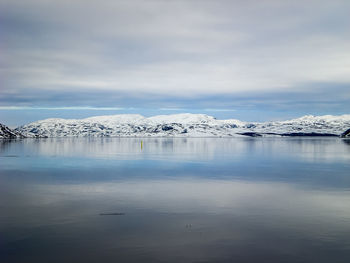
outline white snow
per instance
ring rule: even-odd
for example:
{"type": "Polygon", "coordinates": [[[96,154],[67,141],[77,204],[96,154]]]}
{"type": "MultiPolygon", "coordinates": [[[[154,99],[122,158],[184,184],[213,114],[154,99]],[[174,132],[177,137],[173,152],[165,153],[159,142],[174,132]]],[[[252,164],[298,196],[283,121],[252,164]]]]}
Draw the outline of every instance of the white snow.
{"type": "Polygon", "coordinates": [[[167,124],[174,123],[189,124],[208,123],[212,123],[216,121],[214,117],[203,114],[195,114],[186,113],[182,114],[164,115],[159,115],[147,118],[147,122],[148,121],[155,124],[167,124]]]}
{"type": "Polygon", "coordinates": [[[81,120],[81,121],[92,122],[107,123],[105,124],[112,123],[135,123],[143,121],[145,118],[144,116],[137,114],[120,114],[118,115],[102,116],[98,116],[86,118],[81,120]]]}
{"type": "Polygon", "coordinates": [[[135,137],[152,136],[163,137],[167,136],[186,137],[209,137],[213,136],[217,137],[242,136],[241,133],[256,133],[263,136],[273,136],[278,135],[311,133],[340,135],[344,131],[350,127],[350,115],[332,116],[333,115],[316,116],[308,115],[300,118],[284,121],[262,122],[263,123],[251,122],[244,122],[236,119],[222,120],[218,120],[211,116],[203,114],[196,114],[184,113],[186,114],[163,115],[153,116],[148,118],[138,114],[127,114],[104,116],[98,116],[82,119],[48,119],[34,122],[15,129],[29,137],[39,136],[40,137],[85,137],[89,136],[98,137],[102,137],[106,136],[113,137],[135,137]]]}

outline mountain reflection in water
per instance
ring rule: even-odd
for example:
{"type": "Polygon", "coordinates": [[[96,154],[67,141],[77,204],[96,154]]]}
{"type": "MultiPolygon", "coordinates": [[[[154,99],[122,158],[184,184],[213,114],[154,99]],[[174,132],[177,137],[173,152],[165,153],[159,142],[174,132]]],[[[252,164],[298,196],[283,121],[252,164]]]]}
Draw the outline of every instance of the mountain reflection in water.
{"type": "Polygon", "coordinates": [[[0,262],[350,262],[350,146],[347,140],[336,138],[237,138],[229,139],[193,138],[169,139],[143,138],[143,148],[139,138],[77,139],[28,139],[16,141],[0,141],[0,262]]]}

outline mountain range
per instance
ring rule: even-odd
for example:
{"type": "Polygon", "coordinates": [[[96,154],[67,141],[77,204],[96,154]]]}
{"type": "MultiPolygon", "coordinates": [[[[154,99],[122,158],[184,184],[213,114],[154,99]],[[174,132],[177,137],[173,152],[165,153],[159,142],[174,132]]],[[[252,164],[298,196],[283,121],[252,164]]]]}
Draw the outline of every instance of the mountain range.
{"type": "Polygon", "coordinates": [[[300,118],[284,121],[256,122],[246,122],[235,119],[221,120],[215,119],[214,117],[202,114],[187,114],[161,115],[150,117],[146,117],[136,114],[127,114],[103,116],[99,116],[82,119],[65,119],[53,118],[38,121],[24,125],[12,130],[1,124],[0,138],[41,137],[146,137],[150,136],[159,137],[222,137],[251,136],[255,137],[266,136],[338,136],[342,135],[345,137],[349,136],[349,131],[346,135],[344,131],[350,127],[350,114],[346,115],[334,116],[330,115],[318,116],[307,115],[300,118]]]}

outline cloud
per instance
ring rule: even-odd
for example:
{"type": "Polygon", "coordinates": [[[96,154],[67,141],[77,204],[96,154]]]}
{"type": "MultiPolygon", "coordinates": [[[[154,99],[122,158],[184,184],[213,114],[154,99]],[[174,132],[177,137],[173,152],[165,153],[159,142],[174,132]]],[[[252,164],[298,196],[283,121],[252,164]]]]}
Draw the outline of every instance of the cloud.
{"type": "Polygon", "coordinates": [[[217,108],[219,109],[213,108],[207,108],[209,109],[204,109],[204,111],[219,112],[228,112],[237,111],[234,109],[223,109],[217,108]]]}
{"type": "MultiPolygon", "coordinates": [[[[348,31],[350,20],[346,11],[350,6],[349,1],[308,1],[302,4],[294,1],[202,1],[68,1],[50,2],[39,0],[30,0],[23,2],[5,0],[0,3],[0,27],[4,40],[0,42],[1,55],[0,62],[0,104],[6,106],[11,103],[15,106],[41,106],[49,104],[55,107],[75,106],[106,106],[117,107],[128,102],[160,108],[186,108],[187,101],[194,101],[205,108],[229,108],[233,106],[204,105],[210,96],[220,97],[225,105],[229,97],[234,99],[232,104],[245,104],[245,99],[238,103],[236,98],[249,98],[249,104],[258,106],[267,102],[257,99],[267,94],[272,103],[300,103],[297,99],[313,93],[332,94],[333,87],[323,85],[331,82],[335,86],[350,85],[350,38],[348,31]],[[293,100],[284,96],[291,93],[300,94],[293,100]],[[174,99],[170,106],[163,103],[174,99]]],[[[340,94],[319,98],[318,105],[331,103],[349,96],[349,91],[344,91],[340,94]]],[[[135,105],[122,105],[128,107],[135,105]]]]}
{"type": "Polygon", "coordinates": [[[87,106],[81,107],[38,107],[18,106],[0,106],[0,110],[56,110],[99,110],[103,111],[118,110],[124,110],[124,108],[116,107],[91,107],[87,106]]]}
{"type": "Polygon", "coordinates": [[[159,108],[160,111],[183,111],[187,109],[181,108],[159,108]]]}

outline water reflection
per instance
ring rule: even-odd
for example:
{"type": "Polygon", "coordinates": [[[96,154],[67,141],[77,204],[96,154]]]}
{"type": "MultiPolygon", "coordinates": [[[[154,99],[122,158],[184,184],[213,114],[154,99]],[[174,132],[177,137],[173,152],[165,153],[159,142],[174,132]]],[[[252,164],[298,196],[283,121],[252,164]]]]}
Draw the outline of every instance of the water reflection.
{"type": "Polygon", "coordinates": [[[140,148],[140,139],[55,139],[2,142],[0,150],[0,262],[350,262],[350,216],[349,145],[338,139],[153,139],[144,139],[144,149],[140,148]],[[119,214],[114,216],[100,216],[101,212],[119,214]],[[5,156],[19,156],[12,159],[5,156]]]}
{"type": "Polygon", "coordinates": [[[211,160],[217,158],[217,156],[230,158],[233,156],[246,158],[248,156],[259,156],[267,154],[271,157],[277,156],[280,157],[297,158],[312,162],[317,161],[337,161],[341,162],[350,160],[350,144],[348,139],[331,138],[299,138],[294,138],[56,138],[42,139],[27,139],[15,142],[7,140],[0,141],[0,156],[8,155],[14,152],[24,155],[65,156],[80,156],[92,158],[137,159],[149,158],[158,159],[199,160],[197,159],[211,160]],[[141,150],[141,141],[143,141],[143,146],[141,150]]]}

